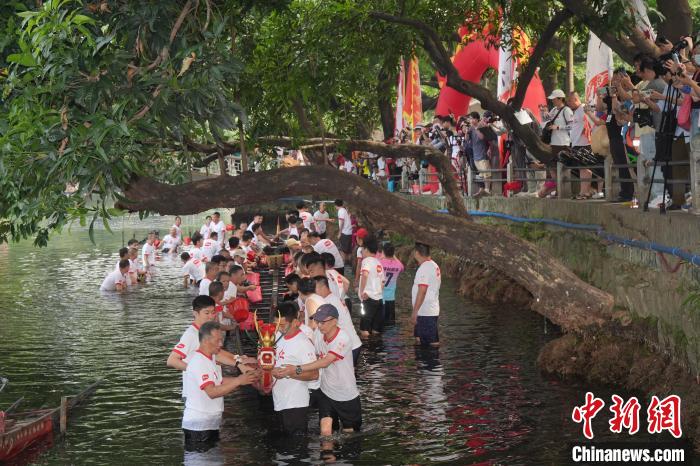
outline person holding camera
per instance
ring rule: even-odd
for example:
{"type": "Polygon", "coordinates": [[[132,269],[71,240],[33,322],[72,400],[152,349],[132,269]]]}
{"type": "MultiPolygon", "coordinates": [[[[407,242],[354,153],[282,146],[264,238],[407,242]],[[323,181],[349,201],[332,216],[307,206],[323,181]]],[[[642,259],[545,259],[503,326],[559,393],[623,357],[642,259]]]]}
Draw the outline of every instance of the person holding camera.
{"type": "Polygon", "coordinates": [[[490,171],[491,167],[488,152],[488,142],[483,129],[486,125],[478,112],[472,112],[469,116],[470,129],[468,133],[468,143],[471,147],[473,159],[477,169],[481,175],[484,181],[484,187],[479,190],[475,196],[490,195],[491,191],[491,184],[490,180],[492,176],[490,171]]]}
{"type": "MultiPolygon", "coordinates": [[[[632,92],[632,100],[635,105],[634,110],[635,135],[639,136],[640,146],[640,155],[644,161],[646,177],[650,180],[654,177],[651,188],[652,207],[656,207],[662,202],[663,178],[660,170],[653,171],[654,160],[656,156],[656,132],[660,129],[661,119],[661,109],[657,102],[658,98],[662,96],[666,86],[665,82],[659,77],[658,68],[656,60],[648,56],[642,56],[635,62],[636,74],[641,80],[632,92]]],[[[645,193],[638,193],[640,197],[645,193]]]]}
{"type": "MultiPolygon", "coordinates": [[[[625,145],[622,134],[622,127],[631,120],[631,116],[621,102],[624,98],[626,80],[623,80],[624,70],[616,70],[611,81],[611,85],[600,89],[596,99],[596,110],[607,113],[606,125],[613,162],[618,165],[628,165],[625,145]]],[[[615,202],[628,202],[632,200],[634,195],[634,184],[630,181],[620,181],[621,190],[615,202]]],[[[631,179],[629,168],[625,166],[618,169],[618,175],[620,179],[631,179]]]]}

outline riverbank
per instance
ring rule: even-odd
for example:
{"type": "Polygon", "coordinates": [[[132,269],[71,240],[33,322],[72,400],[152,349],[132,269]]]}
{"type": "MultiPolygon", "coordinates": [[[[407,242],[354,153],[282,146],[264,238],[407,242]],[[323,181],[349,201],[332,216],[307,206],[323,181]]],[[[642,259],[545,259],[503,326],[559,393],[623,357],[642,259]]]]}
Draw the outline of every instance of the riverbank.
{"type": "MultiPolygon", "coordinates": [[[[696,450],[700,451],[700,382],[668,355],[662,354],[658,348],[652,349],[648,344],[652,329],[644,322],[630,320],[627,312],[618,309],[612,322],[580,334],[569,333],[550,341],[543,346],[537,358],[537,366],[543,373],[555,376],[569,382],[577,382],[595,386],[602,385],[663,397],[669,394],[681,396],[684,437],[691,438],[696,450]]],[[[475,302],[492,307],[495,311],[503,306],[509,306],[527,313],[532,297],[528,292],[510,279],[497,272],[459,257],[438,250],[433,252],[433,258],[439,263],[444,274],[454,279],[456,292],[475,302]]],[[[411,245],[402,245],[397,248],[397,256],[408,266],[414,266],[411,245]]]]}
{"type": "MultiPolygon", "coordinates": [[[[698,373],[700,354],[700,311],[698,307],[699,269],[691,264],[680,264],[675,271],[670,271],[667,262],[675,262],[650,251],[623,247],[603,240],[593,232],[532,223],[515,223],[497,218],[474,217],[474,221],[490,223],[537,245],[556,257],[584,280],[612,294],[616,300],[613,319],[601,327],[575,334],[567,334],[546,344],[538,355],[538,366],[544,372],[564,379],[619,387],[662,397],[673,393],[682,398],[684,436],[692,438],[696,449],[700,451],[700,377],[698,373]]],[[[533,218],[545,218],[580,224],[599,225],[618,236],[667,244],[691,251],[699,249],[699,221],[696,217],[672,214],[663,218],[656,212],[646,214],[620,206],[541,199],[509,199],[494,197],[466,201],[470,210],[533,218]]],[[[501,273],[441,251],[435,253],[446,274],[456,279],[458,291],[476,302],[493,305],[516,303],[521,309],[529,309],[531,295],[501,273]]],[[[442,199],[437,197],[412,197],[412,199],[435,208],[443,208],[442,199]]]]}

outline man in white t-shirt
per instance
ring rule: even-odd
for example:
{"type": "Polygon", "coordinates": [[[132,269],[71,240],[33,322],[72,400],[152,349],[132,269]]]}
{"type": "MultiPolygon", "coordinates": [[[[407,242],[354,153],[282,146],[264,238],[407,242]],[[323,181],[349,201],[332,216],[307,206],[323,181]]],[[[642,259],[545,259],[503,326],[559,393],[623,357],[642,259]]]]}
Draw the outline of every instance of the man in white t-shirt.
{"type": "Polygon", "coordinates": [[[329,253],[324,253],[320,255],[324,261],[326,270],[326,278],[328,279],[331,292],[338,297],[341,301],[345,301],[350,287],[350,281],[333,268],[335,258],[329,253]]]}
{"type": "Polygon", "coordinates": [[[386,186],[387,174],[387,166],[386,161],[384,157],[380,155],[377,159],[376,164],[377,162],[378,175],[380,182],[382,186],[386,186]]]}
{"type": "Polygon", "coordinates": [[[180,257],[184,264],[182,269],[184,276],[184,287],[186,288],[193,284],[199,287],[199,282],[205,277],[205,265],[201,260],[191,257],[189,253],[183,252],[180,257]]]}
{"type": "Polygon", "coordinates": [[[130,263],[128,259],[121,259],[118,264],[118,270],[114,270],[106,276],[100,288],[101,291],[125,291],[129,283],[129,278],[127,274],[129,273],[130,263]]]}
{"type": "Polygon", "coordinates": [[[331,436],[334,423],[342,424],[343,432],[359,431],[362,424],[361,403],[355,377],[350,338],[348,334],[338,327],[339,312],[332,304],[324,304],[318,309],[313,318],[318,326],[314,336],[314,344],[318,360],[314,362],[296,366],[288,366],[278,370],[277,375],[281,377],[294,374],[300,375],[322,369],[320,377],[321,381],[320,389],[321,393],[318,402],[319,406],[320,432],[321,436],[331,436]]]}
{"type": "Polygon", "coordinates": [[[201,228],[199,232],[203,239],[208,239],[211,231],[211,225],[212,217],[210,216],[206,216],[205,221],[201,228]]]}
{"type": "Polygon", "coordinates": [[[208,261],[207,255],[205,253],[202,248],[204,240],[203,236],[199,233],[195,233],[192,238],[192,242],[193,246],[189,253],[192,258],[205,262],[208,261]]]}
{"type": "Polygon", "coordinates": [[[168,234],[163,238],[162,243],[162,253],[176,253],[181,241],[178,235],[177,230],[175,226],[173,226],[168,234]]]}
{"type": "Polygon", "coordinates": [[[340,245],[339,249],[343,253],[345,261],[349,261],[352,253],[352,222],[351,217],[344,205],[344,201],[340,199],[335,199],[335,205],[337,209],[338,231],[338,237],[340,245]]]}
{"type": "Polygon", "coordinates": [[[212,216],[212,221],[210,225],[210,234],[216,232],[218,245],[217,251],[224,248],[226,229],[226,225],[221,219],[220,212],[214,212],[212,216]]]}
{"type": "Polygon", "coordinates": [[[146,272],[150,271],[152,267],[154,267],[156,263],[156,249],[154,245],[155,241],[155,233],[151,232],[148,235],[147,240],[143,247],[142,252],[142,261],[143,267],[146,272]]]}
{"type": "Polygon", "coordinates": [[[415,246],[414,257],[419,266],[415,276],[412,291],[412,322],[415,326],[414,335],[417,343],[424,345],[439,346],[438,319],[440,311],[439,294],[441,283],[441,276],[440,267],[430,258],[430,247],[425,244],[416,242],[415,246]]]}
{"type": "Polygon", "coordinates": [[[279,330],[283,336],[277,340],[276,350],[277,358],[274,369],[272,373],[276,380],[272,390],[274,409],[280,415],[283,431],[289,435],[298,435],[307,433],[307,414],[310,400],[309,389],[309,382],[319,379],[319,370],[308,371],[302,374],[296,374],[296,367],[316,361],[316,352],[313,344],[309,337],[300,329],[299,310],[293,302],[281,302],[278,309],[281,318],[279,330]],[[295,367],[295,372],[291,374],[280,376],[285,367],[295,367]]]}
{"type": "Polygon", "coordinates": [[[249,231],[253,232],[253,225],[257,223],[258,224],[262,224],[264,218],[262,214],[255,214],[253,218],[253,221],[250,222],[247,227],[247,231],[249,231]]]}
{"type": "Polygon", "coordinates": [[[176,216],[172,228],[175,228],[176,232],[176,235],[179,240],[182,240],[182,232],[181,228],[182,220],[180,216],[176,216]]]}
{"type": "Polygon", "coordinates": [[[220,270],[219,264],[208,262],[205,266],[205,277],[200,281],[199,290],[199,295],[209,295],[209,286],[215,279],[217,275],[220,270]]]}
{"type": "Polygon", "coordinates": [[[356,365],[358,360],[362,344],[362,342],[357,333],[352,320],[349,310],[339,298],[331,292],[328,279],[322,276],[314,277],[316,285],[316,294],[322,297],[326,303],[333,305],[338,311],[339,315],[338,322],[338,326],[350,336],[353,359],[353,364],[356,365]]]}
{"type": "Polygon", "coordinates": [[[207,261],[211,261],[212,257],[217,254],[220,249],[218,239],[218,233],[213,231],[210,234],[209,238],[205,239],[202,244],[202,251],[206,257],[207,261]]]}
{"type": "Polygon", "coordinates": [[[308,234],[308,240],[314,250],[320,254],[327,253],[325,252],[332,254],[335,260],[334,267],[341,275],[344,271],[344,262],[339,250],[333,241],[329,239],[321,239],[319,232],[312,232],[308,234]]]}
{"type": "Polygon", "coordinates": [[[217,359],[223,345],[224,332],[222,332],[218,323],[210,321],[203,324],[199,330],[199,347],[187,363],[184,378],[185,409],[183,414],[182,427],[185,438],[185,450],[190,451],[202,451],[213,447],[219,439],[219,432],[224,406],[223,396],[235,391],[238,387],[251,384],[259,378],[259,372],[251,370],[237,377],[223,377],[221,368],[217,359]]]}
{"type": "Polygon", "coordinates": [[[298,217],[303,222],[303,227],[310,231],[316,231],[317,226],[313,216],[309,211],[308,206],[303,202],[299,202],[296,206],[299,213],[298,217]]]}
{"type": "Polygon", "coordinates": [[[320,201],[318,209],[313,216],[316,223],[317,232],[320,234],[321,239],[326,239],[327,224],[335,222],[335,220],[330,218],[328,213],[325,208],[325,203],[320,201]]]}
{"type": "Polygon", "coordinates": [[[361,267],[358,294],[362,302],[363,310],[360,322],[360,334],[362,338],[367,338],[371,332],[377,334],[382,333],[384,321],[383,300],[384,271],[380,261],[376,257],[378,249],[378,244],[377,239],[373,236],[368,236],[364,239],[362,252],[363,256],[361,267]]]}

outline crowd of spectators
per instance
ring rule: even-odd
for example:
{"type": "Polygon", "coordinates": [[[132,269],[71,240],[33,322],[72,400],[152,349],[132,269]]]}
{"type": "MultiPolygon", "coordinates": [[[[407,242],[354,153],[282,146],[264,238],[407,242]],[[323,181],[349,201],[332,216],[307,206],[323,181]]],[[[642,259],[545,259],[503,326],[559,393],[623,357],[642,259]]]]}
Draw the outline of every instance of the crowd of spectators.
{"type": "MultiPolygon", "coordinates": [[[[494,194],[547,197],[556,195],[556,161],[574,167],[568,176],[578,180],[571,184],[572,197],[580,200],[604,197],[604,173],[601,164],[609,156],[615,166],[615,200],[619,202],[645,201],[649,193],[640,191],[640,186],[651,186],[649,207],[656,208],[664,206],[670,209],[690,209],[688,164],[665,165],[664,161],[689,162],[690,139],[700,131],[700,47],[694,47],[690,37],[674,44],[660,35],[655,41],[662,54],[657,58],[641,54],[634,58],[634,70],[616,69],[609,84],[597,90],[594,102],[584,103],[578,93],[556,89],[548,97],[551,107],[541,106],[539,119],[527,108],[516,114],[521,124],[528,124],[552,149],[552,159],[540,161],[513,132],[490,111],[470,113],[457,118],[453,115],[436,115],[430,124],[419,124],[405,128],[387,143],[411,143],[431,146],[450,158],[455,175],[466,193],[467,172],[470,167],[479,190],[473,195],[486,196],[494,194]],[[516,181],[503,183],[507,161],[512,161],[516,181]],[[664,178],[673,179],[664,195],[664,178]]],[[[394,159],[363,152],[332,154],[332,163],[342,170],[358,174],[390,189],[411,191],[416,185],[439,184],[434,170],[424,161],[407,158],[394,159]]],[[[429,192],[440,194],[439,188],[429,192]]]]}

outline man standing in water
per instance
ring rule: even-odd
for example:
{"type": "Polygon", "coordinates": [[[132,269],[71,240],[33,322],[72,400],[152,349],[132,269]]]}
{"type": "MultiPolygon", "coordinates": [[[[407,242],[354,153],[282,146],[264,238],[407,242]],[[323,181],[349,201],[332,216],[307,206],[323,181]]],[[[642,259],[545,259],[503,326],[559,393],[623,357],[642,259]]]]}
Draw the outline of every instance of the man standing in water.
{"type": "Polygon", "coordinates": [[[260,376],[258,371],[249,371],[237,377],[223,377],[221,367],[217,362],[217,357],[223,345],[223,334],[217,322],[210,321],[203,324],[199,330],[199,347],[188,362],[185,372],[185,382],[184,386],[186,402],[182,422],[182,427],[185,438],[185,449],[189,451],[205,451],[213,447],[219,439],[219,433],[224,407],[223,397],[234,391],[239,387],[253,383],[260,376]]]}
{"type": "Polygon", "coordinates": [[[441,284],[441,274],[439,266],[430,258],[430,246],[416,241],[414,253],[414,257],[419,266],[415,276],[412,291],[412,322],[415,326],[414,335],[417,344],[435,346],[439,346],[438,319],[440,311],[439,300],[439,292],[441,284]]]}
{"type": "Polygon", "coordinates": [[[350,262],[352,250],[352,223],[350,215],[344,205],[343,200],[339,199],[335,199],[335,206],[337,207],[338,227],[338,237],[340,245],[340,251],[343,253],[345,262],[350,262]]]}
{"type": "Polygon", "coordinates": [[[313,217],[316,223],[316,230],[319,234],[321,239],[326,239],[326,235],[327,225],[328,222],[333,222],[336,220],[330,219],[328,212],[325,209],[325,202],[319,202],[318,210],[314,213],[313,217]]]}
{"type": "Polygon", "coordinates": [[[281,317],[279,330],[284,337],[278,338],[276,348],[277,358],[273,375],[277,379],[272,390],[275,411],[279,414],[284,432],[289,435],[300,434],[305,434],[307,430],[307,415],[310,399],[308,382],[317,380],[319,376],[319,370],[309,371],[304,374],[294,374],[278,376],[285,366],[295,367],[302,364],[314,362],[316,358],[315,349],[313,343],[300,329],[299,310],[295,303],[289,302],[282,302],[278,309],[281,317]]]}
{"type": "Polygon", "coordinates": [[[343,432],[359,431],[362,424],[361,403],[355,377],[350,338],[348,334],[338,327],[339,312],[332,304],[324,304],[318,308],[313,317],[318,326],[318,330],[315,334],[314,344],[318,358],[315,362],[294,366],[287,366],[277,371],[277,377],[284,377],[293,375],[300,375],[322,369],[320,378],[321,384],[321,391],[318,403],[319,407],[320,431],[321,436],[330,436],[339,421],[342,425],[343,432]]]}
{"type": "Polygon", "coordinates": [[[224,247],[225,240],[226,228],[225,223],[221,220],[219,212],[214,212],[212,216],[212,220],[210,226],[210,235],[216,232],[216,241],[218,245],[216,252],[224,247]]]}

